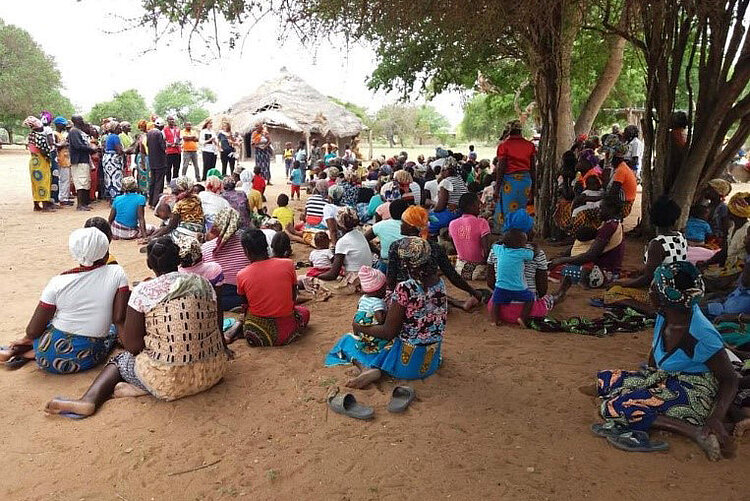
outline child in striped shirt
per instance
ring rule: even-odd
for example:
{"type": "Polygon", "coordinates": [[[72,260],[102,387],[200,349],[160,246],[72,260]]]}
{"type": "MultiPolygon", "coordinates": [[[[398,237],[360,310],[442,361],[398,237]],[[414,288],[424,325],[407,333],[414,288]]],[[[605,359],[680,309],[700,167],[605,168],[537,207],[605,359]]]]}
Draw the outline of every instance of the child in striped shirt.
{"type": "Polygon", "coordinates": [[[382,272],[369,266],[362,266],[358,273],[361,286],[364,295],[360,298],[354,320],[358,325],[378,325],[383,324],[385,319],[386,305],[384,300],[386,287],[386,277],[382,272]]]}

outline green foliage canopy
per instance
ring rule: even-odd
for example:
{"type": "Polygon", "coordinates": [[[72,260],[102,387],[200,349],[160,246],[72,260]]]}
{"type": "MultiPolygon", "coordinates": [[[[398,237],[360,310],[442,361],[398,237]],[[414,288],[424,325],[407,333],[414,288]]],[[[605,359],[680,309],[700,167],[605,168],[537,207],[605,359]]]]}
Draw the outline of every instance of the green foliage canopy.
{"type": "Polygon", "coordinates": [[[200,88],[196,88],[191,82],[185,81],[178,81],[169,84],[157,93],[154,99],[153,107],[156,114],[163,117],[173,115],[183,122],[187,121],[196,124],[208,117],[209,113],[204,105],[216,102],[216,95],[212,90],[204,87],[200,88]]]}
{"type": "Polygon", "coordinates": [[[135,124],[140,120],[148,117],[150,112],[142,95],[135,89],[130,89],[118,94],[115,94],[112,100],[96,104],[92,108],[88,115],[89,121],[96,124],[101,123],[101,120],[108,117],[113,117],[121,121],[125,120],[135,124]]]}

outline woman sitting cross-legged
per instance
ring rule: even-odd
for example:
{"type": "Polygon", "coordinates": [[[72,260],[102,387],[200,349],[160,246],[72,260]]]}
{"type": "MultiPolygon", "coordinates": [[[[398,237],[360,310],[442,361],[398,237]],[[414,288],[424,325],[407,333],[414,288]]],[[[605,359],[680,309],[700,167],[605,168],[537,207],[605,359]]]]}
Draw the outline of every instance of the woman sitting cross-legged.
{"type": "Polygon", "coordinates": [[[224,375],[227,361],[227,354],[217,319],[218,309],[214,289],[207,279],[194,274],[178,273],[179,248],[168,236],[150,241],[147,248],[148,266],[156,274],[156,278],[138,284],[134,289],[129,300],[125,324],[120,340],[127,351],[120,353],[108,363],[83,396],[77,400],[55,398],[46,403],[45,412],[78,418],[92,415],[101,404],[112,396],[119,397],[150,394],[160,399],[170,401],[202,392],[216,385],[224,375]]]}
{"type": "Polygon", "coordinates": [[[138,187],[136,179],[130,175],[122,179],[121,184],[123,193],[114,198],[108,221],[111,226],[114,239],[131,240],[137,238],[144,238],[153,233],[157,229],[152,225],[146,224],[145,219],[144,208],[147,202],[146,197],[138,192],[138,187]]]}
{"type": "Polygon", "coordinates": [[[107,265],[109,242],[105,234],[98,229],[92,227],[74,230],[69,237],[69,250],[80,266],[64,272],[52,278],[43,291],[39,302],[26,329],[26,335],[0,351],[0,361],[10,362],[11,369],[23,365],[26,361],[35,359],[40,368],[50,373],[65,374],[85,371],[104,361],[114,347],[117,337],[117,326],[121,326],[125,318],[125,312],[129,292],[127,276],[120,265],[107,265]]]}
{"type": "Polygon", "coordinates": [[[606,423],[591,427],[596,434],[605,437],[618,448],[634,451],[664,450],[667,444],[650,441],[646,432],[650,430],[665,430],[689,437],[701,446],[711,460],[717,460],[731,452],[732,440],[728,435],[724,423],[727,412],[737,392],[738,380],[724,348],[722,337],[702,313],[698,304],[704,292],[703,280],[695,266],[685,260],[659,266],[655,271],[650,291],[652,301],[659,312],[656,321],[648,367],[640,371],[610,370],[600,371],[597,376],[597,394],[603,401],[599,410],[606,423]]]}
{"type": "Polygon", "coordinates": [[[173,206],[172,211],[165,225],[156,230],[151,237],[152,239],[165,235],[173,234],[174,236],[185,235],[199,238],[203,233],[205,229],[204,220],[204,214],[200,198],[193,191],[194,184],[192,180],[184,176],[177,179],[174,186],[173,193],[176,197],[176,201],[173,206]]]}
{"type": "Polygon", "coordinates": [[[431,247],[427,241],[418,237],[406,237],[397,241],[390,249],[397,252],[400,260],[407,268],[410,278],[396,286],[383,325],[362,326],[355,320],[353,324],[353,334],[343,336],[326,357],[326,366],[354,363],[362,372],[347,383],[347,387],[362,388],[378,380],[384,372],[397,379],[423,379],[435,373],[441,364],[441,348],[446,322],[448,306],[445,284],[437,275],[438,268],[431,256],[431,247]]]}
{"type": "MultiPolygon", "coordinates": [[[[250,264],[237,274],[237,291],[246,307],[243,331],[248,343],[253,346],[279,346],[288,344],[300,337],[310,318],[310,312],[305,307],[295,306],[297,291],[297,279],[293,262],[289,259],[269,258],[268,243],[265,235],[261,230],[251,229],[245,231],[242,236],[242,245],[250,264]]],[[[235,339],[229,338],[226,342],[231,342],[235,339]]]]}

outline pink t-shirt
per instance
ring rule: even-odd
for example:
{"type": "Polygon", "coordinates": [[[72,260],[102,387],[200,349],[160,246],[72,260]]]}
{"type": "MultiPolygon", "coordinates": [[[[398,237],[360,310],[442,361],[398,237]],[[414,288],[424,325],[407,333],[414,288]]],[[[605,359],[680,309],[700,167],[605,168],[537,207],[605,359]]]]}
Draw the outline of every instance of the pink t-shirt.
{"type": "Polygon", "coordinates": [[[191,267],[184,267],[180,266],[177,270],[183,273],[194,273],[206,279],[215,287],[221,287],[224,283],[224,276],[222,268],[217,262],[204,262],[202,261],[191,267]]]}
{"type": "Polygon", "coordinates": [[[488,221],[473,215],[465,214],[449,223],[449,232],[457,251],[459,259],[469,262],[476,263],[483,263],[485,259],[481,243],[482,237],[490,233],[490,229],[488,221]]]}

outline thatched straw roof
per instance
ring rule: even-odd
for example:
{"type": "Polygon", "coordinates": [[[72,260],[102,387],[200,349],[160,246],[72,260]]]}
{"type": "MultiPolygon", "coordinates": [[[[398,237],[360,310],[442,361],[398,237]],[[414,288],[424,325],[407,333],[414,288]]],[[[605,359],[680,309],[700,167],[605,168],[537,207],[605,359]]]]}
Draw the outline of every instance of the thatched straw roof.
{"type": "Polygon", "coordinates": [[[357,116],[341,106],[335,103],[309,85],[302,79],[282,69],[281,74],[278,78],[265,82],[252,94],[235,103],[225,114],[230,119],[233,130],[244,134],[250,131],[259,123],[285,128],[297,132],[326,135],[330,132],[337,137],[349,137],[358,135],[365,127],[357,116]]]}

